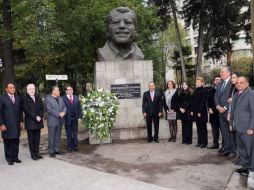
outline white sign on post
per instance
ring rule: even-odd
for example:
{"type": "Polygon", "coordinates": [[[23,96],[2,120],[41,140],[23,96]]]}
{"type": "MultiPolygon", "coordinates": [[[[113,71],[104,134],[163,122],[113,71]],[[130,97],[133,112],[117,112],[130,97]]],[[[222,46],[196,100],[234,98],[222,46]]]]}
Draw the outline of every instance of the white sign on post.
{"type": "Polygon", "coordinates": [[[46,80],[55,80],[59,81],[60,80],[68,80],[68,75],[46,75],[46,80]]]}

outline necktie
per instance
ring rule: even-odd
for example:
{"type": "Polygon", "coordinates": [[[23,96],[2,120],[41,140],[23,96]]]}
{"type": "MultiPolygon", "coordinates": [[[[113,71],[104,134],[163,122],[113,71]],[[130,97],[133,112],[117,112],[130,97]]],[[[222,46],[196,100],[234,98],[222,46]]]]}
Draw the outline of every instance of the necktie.
{"type": "Polygon", "coordinates": [[[72,105],[73,103],[73,98],[71,94],[70,96],[70,101],[72,105]]]}
{"type": "Polygon", "coordinates": [[[35,103],[35,96],[31,96],[31,97],[35,103]]]}
{"type": "Polygon", "coordinates": [[[153,102],[154,98],[154,91],[151,91],[151,99],[153,102]]]}
{"type": "Polygon", "coordinates": [[[14,105],[15,103],[15,99],[14,95],[11,95],[11,99],[13,103],[14,105]]]}
{"type": "Polygon", "coordinates": [[[223,91],[226,85],[226,81],[224,81],[222,87],[221,86],[221,91],[223,91]]]}

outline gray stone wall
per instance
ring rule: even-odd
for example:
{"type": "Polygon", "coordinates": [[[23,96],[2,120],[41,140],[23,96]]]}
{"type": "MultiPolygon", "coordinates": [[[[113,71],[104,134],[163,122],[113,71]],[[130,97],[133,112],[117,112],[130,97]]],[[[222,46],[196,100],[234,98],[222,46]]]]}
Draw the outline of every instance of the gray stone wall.
{"type": "Polygon", "coordinates": [[[133,99],[120,99],[120,108],[118,112],[112,133],[113,140],[127,140],[132,139],[145,138],[146,134],[145,121],[142,112],[142,96],[144,92],[148,90],[148,83],[153,80],[153,66],[152,61],[123,61],[119,62],[96,62],[95,71],[95,82],[96,88],[103,88],[106,90],[110,91],[110,84],[126,84],[139,83],[141,87],[141,97],[133,99]]]}

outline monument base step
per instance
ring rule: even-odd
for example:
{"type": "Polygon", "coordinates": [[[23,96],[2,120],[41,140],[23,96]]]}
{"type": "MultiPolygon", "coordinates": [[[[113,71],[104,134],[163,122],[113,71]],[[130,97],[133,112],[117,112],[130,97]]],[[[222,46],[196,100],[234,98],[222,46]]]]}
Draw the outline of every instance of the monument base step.
{"type": "MultiPolygon", "coordinates": [[[[112,135],[112,139],[113,141],[124,140],[144,139],[147,138],[147,129],[144,125],[144,127],[134,128],[113,128],[112,135]]],[[[169,131],[168,124],[167,120],[163,119],[160,119],[159,135],[159,139],[168,139],[170,135],[169,131]]]]}

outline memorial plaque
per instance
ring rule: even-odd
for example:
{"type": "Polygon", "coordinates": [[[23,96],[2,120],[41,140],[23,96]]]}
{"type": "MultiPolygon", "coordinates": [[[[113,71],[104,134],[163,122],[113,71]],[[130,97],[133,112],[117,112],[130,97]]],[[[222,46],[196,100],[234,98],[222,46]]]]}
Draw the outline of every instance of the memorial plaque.
{"type": "Polygon", "coordinates": [[[141,96],[141,89],[140,91],[141,87],[140,84],[112,84],[111,87],[111,93],[115,93],[119,99],[129,99],[140,98],[141,96]]]}

